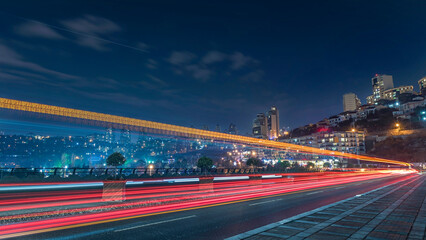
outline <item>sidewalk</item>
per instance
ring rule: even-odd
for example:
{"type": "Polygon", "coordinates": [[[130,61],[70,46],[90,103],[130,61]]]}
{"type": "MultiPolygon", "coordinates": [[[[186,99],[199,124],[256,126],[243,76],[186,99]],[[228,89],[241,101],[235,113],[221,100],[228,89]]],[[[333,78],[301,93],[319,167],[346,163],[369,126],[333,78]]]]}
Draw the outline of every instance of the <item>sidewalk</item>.
{"type": "Polygon", "coordinates": [[[352,239],[370,239],[374,240],[383,239],[411,239],[420,240],[425,239],[426,215],[426,175],[414,177],[407,181],[387,186],[371,191],[360,196],[356,196],[342,201],[319,208],[248,232],[237,235],[228,239],[268,240],[285,239],[297,240],[302,239],[325,239],[329,240],[352,239]]]}

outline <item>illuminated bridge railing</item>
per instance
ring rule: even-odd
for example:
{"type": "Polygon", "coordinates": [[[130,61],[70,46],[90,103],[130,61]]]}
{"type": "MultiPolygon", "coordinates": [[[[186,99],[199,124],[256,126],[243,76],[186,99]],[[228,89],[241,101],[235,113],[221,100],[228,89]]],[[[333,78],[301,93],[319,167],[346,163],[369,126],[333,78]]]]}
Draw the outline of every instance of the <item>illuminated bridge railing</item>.
{"type": "MultiPolygon", "coordinates": [[[[252,174],[268,174],[288,172],[295,172],[292,170],[279,170],[260,168],[214,168],[207,171],[202,171],[201,169],[187,168],[0,168],[0,180],[8,179],[8,177],[14,177],[17,179],[25,179],[33,177],[43,178],[53,178],[53,180],[60,178],[71,178],[75,179],[75,177],[83,178],[104,179],[109,176],[121,176],[132,179],[137,178],[168,177],[180,177],[212,175],[229,175],[252,174]]],[[[303,169],[300,169],[296,172],[303,172],[303,169]]]]}
{"type": "Polygon", "coordinates": [[[390,164],[409,166],[410,164],[398,161],[366,156],[327,150],[274,141],[266,140],[243,136],[216,132],[185,127],[137,119],[88,111],[48,105],[2,98],[0,98],[0,108],[48,115],[62,117],[66,119],[77,119],[86,121],[90,121],[90,124],[110,124],[114,127],[120,126],[133,129],[137,131],[190,138],[197,138],[222,141],[239,144],[276,149],[276,150],[293,151],[328,156],[338,157],[390,164]]]}

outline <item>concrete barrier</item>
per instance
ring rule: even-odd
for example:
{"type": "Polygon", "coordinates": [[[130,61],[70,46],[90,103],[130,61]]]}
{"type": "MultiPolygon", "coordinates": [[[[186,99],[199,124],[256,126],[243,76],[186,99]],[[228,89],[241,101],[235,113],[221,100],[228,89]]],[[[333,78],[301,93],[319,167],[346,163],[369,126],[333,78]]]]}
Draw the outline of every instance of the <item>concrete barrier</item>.
{"type": "Polygon", "coordinates": [[[116,201],[120,202],[125,201],[125,192],[126,180],[106,180],[104,181],[103,182],[103,190],[102,201],[108,201],[106,202],[116,201]]]}

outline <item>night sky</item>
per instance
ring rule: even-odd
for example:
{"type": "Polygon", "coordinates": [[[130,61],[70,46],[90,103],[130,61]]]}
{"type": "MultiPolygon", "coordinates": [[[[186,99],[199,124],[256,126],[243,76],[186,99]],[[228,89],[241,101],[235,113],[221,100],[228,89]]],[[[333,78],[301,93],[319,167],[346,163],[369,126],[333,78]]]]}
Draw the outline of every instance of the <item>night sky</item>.
{"type": "Polygon", "coordinates": [[[212,1],[208,4],[201,1],[75,1],[14,1],[0,2],[0,97],[23,100],[114,114],[167,123],[200,128],[206,124],[212,129],[219,123],[224,130],[233,121],[242,134],[250,132],[252,121],[258,112],[264,112],[273,104],[280,110],[281,126],[295,127],[314,122],[342,111],[342,95],[347,92],[355,92],[365,104],[365,97],[371,94],[371,77],[376,73],[393,74],[395,85],[413,85],[418,90],[417,80],[426,75],[426,1],[270,1],[212,1]]]}

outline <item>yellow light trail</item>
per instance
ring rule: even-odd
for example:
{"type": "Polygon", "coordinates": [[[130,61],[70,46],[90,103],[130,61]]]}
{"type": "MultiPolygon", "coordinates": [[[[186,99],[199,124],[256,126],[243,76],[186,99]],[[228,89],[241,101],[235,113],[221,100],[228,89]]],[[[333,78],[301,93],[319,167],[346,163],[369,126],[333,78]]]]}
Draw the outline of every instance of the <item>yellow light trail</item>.
{"type": "Polygon", "coordinates": [[[208,139],[225,141],[254,146],[266,147],[284,151],[289,150],[328,156],[339,157],[375,162],[400,165],[407,166],[411,164],[404,162],[355,154],[341,152],[337,151],[325,150],[312,147],[298,145],[287,143],[229,134],[210,131],[191,128],[149,121],[119,116],[88,111],[42,104],[3,98],[0,98],[0,108],[21,111],[71,118],[115,124],[138,127],[143,131],[153,132],[159,134],[208,139]]]}

